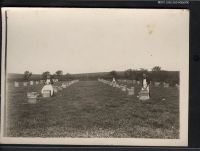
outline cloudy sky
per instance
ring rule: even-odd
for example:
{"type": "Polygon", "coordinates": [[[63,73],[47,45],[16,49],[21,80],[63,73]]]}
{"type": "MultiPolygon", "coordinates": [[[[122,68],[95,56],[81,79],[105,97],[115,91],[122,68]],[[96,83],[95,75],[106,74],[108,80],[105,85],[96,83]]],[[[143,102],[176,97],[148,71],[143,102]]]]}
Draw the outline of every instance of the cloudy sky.
{"type": "Polygon", "coordinates": [[[188,10],[172,10],[158,9],[154,10],[150,9],[146,10],[142,9],[80,9],[76,8],[50,9],[24,9],[8,9],[8,30],[7,63],[7,71],[10,73],[22,73],[26,70],[36,73],[41,73],[45,71],[49,71],[53,73],[57,70],[63,70],[64,73],[78,73],[101,72],[115,70],[120,70],[144,68],[150,69],[158,64],[161,68],[167,70],[180,70],[180,65],[182,61],[182,52],[188,51],[189,15],[188,10]]]}

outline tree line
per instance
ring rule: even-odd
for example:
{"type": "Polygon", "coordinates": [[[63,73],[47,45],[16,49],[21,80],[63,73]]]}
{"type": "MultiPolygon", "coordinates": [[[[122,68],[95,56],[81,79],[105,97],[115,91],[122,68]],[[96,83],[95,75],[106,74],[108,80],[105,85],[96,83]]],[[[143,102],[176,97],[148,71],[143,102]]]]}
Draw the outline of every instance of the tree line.
{"type": "MultiPolygon", "coordinates": [[[[114,70],[109,72],[99,73],[81,74],[68,74],[70,73],[65,74],[64,75],[62,70],[58,70],[53,74],[52,74],[48,71],[43,72],[41,75],[40,79],[47,79],[48,77],[50,78],[59,79],[60,81],[77,79],[82,80],[95,80],[99,78],[110,80],[113,78],[118,79],[137,80],[142,80],[143,75],[144,73],[148,75],[148,76],[151,81],[166,82],[170,83],[170,85],[180,84],[179,83],[179,71],[167,71],[160,69],[162,68],[158,66],[154,66],[151,71],[149,71],[146,69],[141,68],[138,70],[133,69],[129,69],[124,71],[116,71],[114,70]]],[[[24,74],[24,80],[28,81],[31,78],[32,74],[30,71],[25,71],[24,74]]]]}

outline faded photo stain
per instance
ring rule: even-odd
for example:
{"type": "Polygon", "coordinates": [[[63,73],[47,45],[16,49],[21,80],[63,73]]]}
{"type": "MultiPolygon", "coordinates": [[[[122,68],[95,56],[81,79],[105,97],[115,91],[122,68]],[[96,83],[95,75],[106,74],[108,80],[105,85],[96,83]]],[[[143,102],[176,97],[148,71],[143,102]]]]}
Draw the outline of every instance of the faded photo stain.
{"type": "Polygon", "coordinates": [[[156,27],[155,24],[148,24],[147,26],[147,30],[149,35],[153,34],[153,32],[154,32],[156,27]]]}

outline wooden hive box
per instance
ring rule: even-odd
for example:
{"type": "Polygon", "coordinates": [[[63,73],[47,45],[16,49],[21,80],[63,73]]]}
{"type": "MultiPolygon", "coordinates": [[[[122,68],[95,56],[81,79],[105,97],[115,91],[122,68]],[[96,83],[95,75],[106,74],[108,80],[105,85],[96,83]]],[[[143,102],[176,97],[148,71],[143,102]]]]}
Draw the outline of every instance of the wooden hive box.
{"type": "Polygon", "coordinates": [[[29,84],[27,82],[23,82],[23,86],[27,86],[29,84]]]}
{"type": "Polygon", "coordinates": [[[58,87],[53,87],[54,94],[55,93],[59,92],[58,91],[58,87]]]}
{"type": "Polygon", "coordinates": [[[141,82],[139,81],[137,81],[138,86],[141,82]]]}
{"type": "Polygon", "coordinates": [[[134,87],[130,87],[132,88],[128,89],[128,95],[134,95],[134,87]]]}
{"type": "Polygon", "coordinates": [[[14,86],[17,87],[19,87],[19,82],[14,82],[14,86]]]}
{"type": "Polygon", "coordinates": [[[121,89],[121,91],[125,92],[127,90],[126,86],[122,86],[121,89]]]}
{"type": "Polygon", "coordinates": [[[49,90],[44,90],[42,94],[42,95],[44,98],[51,97],[51,91],[49,90]]]}
{"type": "Polygon", "coordinates": [[[160,82],[154,82],[154,86],[158,87],[160,84],[160,82]]]}
{"type": "Polygon", "coordinates": [[[37,99],[39,94],[36,92],[29,92],[27,93],[28,103],[32,104],[36,104],[38,100],[39,99],[37,99]]]}
{"type": "Polygon", "coordinates": [[[67,88],[67,85],[63,83],[61,86],[63,88],[67,88]]]}
{"type": "Polygon", "coordinates": [[[163,83],[163,85],[166,89],[167,88],[169,87],[169,83],[163,83]]]}
{"type": "Polygon", "coordinates": [[[141,90],[139,94],[139,100],[148,100],[149,98],[149,94],[147,90],[141,90]]]}
{"type": "Polygon", "coordinates": [[[30,85],[33,85],[35,83],[32,81],[30,81],[30,85]]]}
{"type": "Polygon", "coordinates": [[[63,88],[59,86],[58,89],[60,92],[63,88]]]}

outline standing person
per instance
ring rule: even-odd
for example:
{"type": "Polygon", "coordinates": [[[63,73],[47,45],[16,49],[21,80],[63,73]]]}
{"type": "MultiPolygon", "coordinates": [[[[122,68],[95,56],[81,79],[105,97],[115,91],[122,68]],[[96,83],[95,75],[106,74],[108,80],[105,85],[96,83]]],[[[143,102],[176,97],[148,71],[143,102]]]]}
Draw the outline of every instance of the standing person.
{"type": "Polygon", "coordinates": [[[48,75],[46,79],[45,84],[53,84],[53,81],[50,75],[48,75]]]}
{"type": "Polygon", "coordinates": [[[114,77],[113,78],[112,83],[116,84],[116,81],[114,77]]]}
{"type": "Polygon", "coordinates": [[[142,90],[147,90],[149,94],[149,99],[150,97],[150,88],[149,90],[150,81],[147,75],[145,74],[143,74],[142,88],[142,90]]]}

